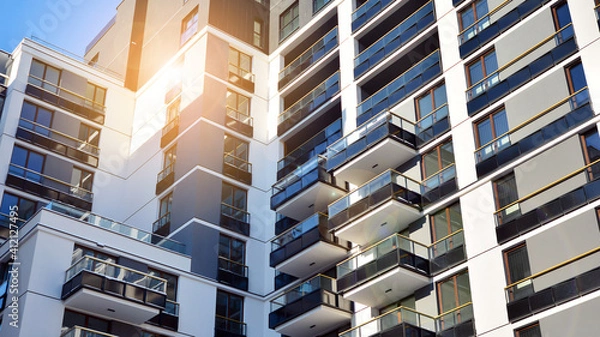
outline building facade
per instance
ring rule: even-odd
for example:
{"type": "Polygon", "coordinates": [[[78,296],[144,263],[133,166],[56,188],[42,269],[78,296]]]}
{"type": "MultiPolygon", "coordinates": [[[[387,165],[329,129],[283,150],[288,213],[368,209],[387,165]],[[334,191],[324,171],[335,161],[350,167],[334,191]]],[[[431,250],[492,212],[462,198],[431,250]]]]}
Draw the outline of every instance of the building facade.
{"type": "Polygon", "coordinates": [[[515,336],[595,336],[600,300],[600,139],[594,105],[600,98],[600,62],[600,20],[597,0],[182,0],[176,1],[123,0],[113,18],[88,46],[83,60],[70,57],[38,41],[25,39],[12,53],[0,53],[0,152],[0,237],[0,336],[137,337],[226,337],[515,336]]]}

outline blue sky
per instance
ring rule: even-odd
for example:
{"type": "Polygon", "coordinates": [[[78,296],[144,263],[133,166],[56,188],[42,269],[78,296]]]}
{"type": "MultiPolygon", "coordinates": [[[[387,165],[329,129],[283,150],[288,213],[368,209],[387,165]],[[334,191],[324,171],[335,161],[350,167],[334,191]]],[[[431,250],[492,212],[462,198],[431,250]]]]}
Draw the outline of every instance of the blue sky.
{"type": "Polygon", "coordinates": [[[30,38],[32,35],[77,55],[83,56],[86,46],[116,13],[116,8],[123,0],[1,0],[0,20],[4,28],[0,30],[0,49],[11,52],[24,37],[30,38]]]}

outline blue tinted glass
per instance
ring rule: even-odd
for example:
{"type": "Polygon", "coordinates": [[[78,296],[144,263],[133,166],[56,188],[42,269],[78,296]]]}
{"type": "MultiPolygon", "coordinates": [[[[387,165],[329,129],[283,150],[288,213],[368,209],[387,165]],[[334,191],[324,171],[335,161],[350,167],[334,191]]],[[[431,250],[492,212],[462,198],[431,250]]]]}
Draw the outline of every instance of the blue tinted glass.
{"type": "Polygon", "coordinates": [[[15,146],[13,150],[12,158],[11,159],[11,163],[14,164],[24,167],[25,167],[27,161],[27,157],[28,151],[20,147],[16,146],[15,146]]]}
{"type": "Polygon", "coordinates": [[[494,121],[495,135],[497,137],[507,132],[508,130],[508,124],[506,116],[506,113],[503,109],[503,111],[496,113],[493,117],[494,121]]]}
{"type": "Polygon", "coordinates": [[[556,8],[555,11],[556,18],[558,25],[558,29],[562,28],[571,23],[571,19],[568,7],[569,6],[565,3],[556,8]]]}
{"type": "Polygon", "coordinates": [[[42,171],[44,161],[44,157],[41,155],[37,153],[31,152],[29,155],[29,160],[26,167],[34,171],[41,173],[42,171]]]}
{"type": "Polygon", "coordinates": [[[581,63],[578,64],[573,66],[569,68],[569,71],[571,82],[573,92],[576,92],[583,88],[587,85],[584,72],[583,67],[581,63]]]}
{"type": "Polygon", "coordinates": [[[11,213],[9,208],[12,206],[17,205],[18,205],[18,199],[16,196],[6,193],[5,193],[2,199],[2,202],[0,206],[0,213],[7,214],[11,213]]]}

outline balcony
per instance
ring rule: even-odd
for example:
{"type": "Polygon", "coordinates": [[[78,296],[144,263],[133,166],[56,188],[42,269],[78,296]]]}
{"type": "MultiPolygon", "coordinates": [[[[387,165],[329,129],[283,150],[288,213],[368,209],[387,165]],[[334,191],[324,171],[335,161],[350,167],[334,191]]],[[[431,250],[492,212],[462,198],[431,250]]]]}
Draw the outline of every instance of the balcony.
{"type": "Polygon", "coordinates": [[[248,267],[241,263],[219,256],[218,259],[218,271],[217,278],[219,282],[230,285],[238,289],[248,291],[248,267]]]}
{"type": "Polygon", "coordinates": [[[271,302],[271,312],[269,316],[269,328],[283,335],[296,336],[316,336],[340,325],[346,322],[350,322],[352,306],[350,301],[345,300],[342,296],[337,294],[335,280],[325,275],[318,275],[313,278],[291,289],[271,302]]]}
{"type": "Polygon", "coordinates": [[[0,239],[7,239],[10,235],[10,230],[12,229],[14,230],[20,228],[26,221],[26,219],[17,218],[19,217],[13,212],[15,211],[10,211],[11,214],[0,213],[0,239]]]}
{"type": "Polygon", "coordinates": [[[19,126],[16,133],[16,137],[20,139],[36,145],[93,167],[98,167],[98,158],[101,150],[96,146],[74,137],[34,122],[21,118],[19,121],[19,126]]]}
{"type": "Polygon", "coordinates": [[[342,137],[342,120],[338,119],[324,129],[289,153],[277,163],[277,179],[279,180],[291,173],[300,166],[312,158],[323,153],[327,147],[342,137]]]}
{"type": "Polygon", "coordinates": [[[429,1],[382,37],[360,53],[354,60],[354,76],[357,78],[379,63],[384,59],[405,45],[420,33],[435,22],[435,18],[433,1],[429,1]]]}
{"type": "Polygon", "coordinates": [[[179,316],[179,303],[167,299],[165,307],[159,314],[148,321],[147,323],[153,324],[158,326],[164,328],[171,330],[176,331],[178,330],[179,316]]]}
{"type": "Polygon", "coordinates": [[[495,214],[497,226],[496,231],[499,244],[503,243],[528,232],[594,201],[600,197],[600,179],[597,179],[600,172],[600,160],[597,160],[535,191],[496,211],[495,214]],[[564,183],[567,184],[573,183],[571,179],[581,178],[583,176],[587,177],[587,182],[575,189],[571,190],[552,200],[541,205],[531,205],[531,200],[547,191],[564,183]],[[529,210],[523,214],[521,210],[524,204],[529,210]],[[594,174],[595,180],[590,179],[590,174],[594,174]]]}
{"type": "Polygon", "coordinates": [[[598,258],[594,255],[600,252],[600,246],[587,252],[549,268],[509,285],[505,289],[507,302],[508,318],[511,323],[575,299],[600,289],[600,267],[589,269],[590,263],[595,266],[598,258]],[[572,275],[582,270],[587,270],[565,280],[566,275],[572,275]],[[556,284],[557,277],[562,280],[556,284]]]}
{"type": "Polygon", "coordinates": [[[593,117],[595,114],[590,105],[589,94],[587,87],[561,100],[550,107],[544,110],[505,133],[478,148],[475,152],[476,167],[478,177],[484,176],[503,166],[525,154],[556,138],[593,117]],[[565,110],[569,111],[554,121],[540,128],[531,134],[515,142],[511,139],[515,133],[534,122],[550,114],[565,110]]]}
{"type": "Polygon", "coordinates": [[[73,264],[66,272],[66,280],[62,288],[61,298],[67,307],[73,308],[135,324],[141,324],[157,315],[166,305],[166,293],[167,281],[163,279],[113,263],[89,256],[84,256],[73,264]]]}
{"type": "Polygon", "coordinates": [[[236,180],[244,183],[250,185],[252,184],[252,164],[245,160],[241,158],[235,156],[228,153],[224,153],[223,158],[223,174],[228,176],[236,180]]]}
{"type": "Polygon", "coordinates": [[[304,219],[318,211],[325,210],[328,204],[334,200],[342,196],[345,192],[342,188],[336,186],[334,179],[325,169],[325,158],[318,156],[313,158],[273,185],[270,203],[271,209],[285,216],[295,219],[304,219]]]}
{"type": "Polygon", "coordinates": [[[87,210],[91,210],[93,197],[92,192],[78,186],[74,186],[70,184],[52,177],[48,176],[36,171],[14,164],[10,164],[8,174],[6,180],[7,185],[39,196],[51,200],[55,200],[87,210]]]}
{"type": "Polygon", "coordinates": [[[436,318],[407,307],[398,307],[339,334],[339,337],[373,337],[396,336],[409,336],[432,337],[436,337],[436,318]]]}
{"type": "Polygon", "coordinates": [[[299,100],[286,109],[285,111],[278,116],[278,121],[277,134],[280,136],[287,131],[310,115],[321,107],[340,91],[340,84],[339,82],[340,72],[338,71],[317,86],[311,91],[299,100]]]}
{"type": "Polygon", "coordinates": [[[234,206],[223,203],[221,203],[221,208],[220,225],[223,227],[244,235],[248,236],[250,233],[250,214],[245,210],[234,207],[234,206]]]}
{"type": "Polygon", "coordinates": [[[327,55],[338,46],[338,28],[336,27],[327,33],[299,56],[284,67],[279,73],[278,89],[280,90],[295,78],[327,55]]]}
{"type": "Polygon", "coordinates": [[[161,236],[168,236],[170,233],[171,218],[171,214],[172,213],[168,212],[162,215],[153,223],[152,228],[153,233],[157,234],[161,236]]]}
{"type": "Polygon", "coordinates": [[[98,331],[84,327],[76,326],[70,328],[59,336],[62,337],[119,337],[119,336],[103,332],[98,331]]]}
{"type": "Polygon", "coordinates": [[[170,121],[164,126],[162,130],[162,134],[160,144],[161,148],[163,148],[176,138],[179,132],[180,117],[178,115],[170,121]]]}
{"type": "Polygon", "coordinates": [[[218,315],[216,315],[215,320],[215,337],[242,337],[246,336],[247,325],[243,322],[238,321],[234,319],[229,318],[218,315]]]}
{"type": "Polygon", "coordinates": [[[382,111],[392,107],[427,83],[441,74],[441,59],[439,50],[436,50],[411,67],[384,87],[361,102],[357,108],[357,125],[361,125],[368,120],[382,111]]]}
{"type": "Polygon", "coordinates": [[[572,24],[569,24],[540,42],[514,59],[508,62],[497,70],[478,82],[472,85],[466,92],[467,98],[467,108],[469,116],[473,115],[514,91],[559,63],[576,52],[578,48],[574,35],[572,24]],[[549,51],[538,57],[527,65],[523,67],[521,61],[527,56],[539,53],[549,49],[549,51]]]}
{"type": "Polygon", "coordinates": [[[69,206],[54,202],[50,202],[46,207],[46,209],[77,219],[90,225],[106,229],[145,243],[152,244],[177,253],[184,254],[186,253],[186,249],[185,245],[179,242],[148,232],[142,230],[107,218],[96,215],[87,211],[83,211],[69,206]]]}
{"type": "Polygon", "coordinates": [[[459,49],[461,57],[463,59],[477,50],[482,46],[498,36],[540,8],[551,0],[525,0],[516,6],[513,6],[512,0],[503,2],[486,15],[481,17],[471,25],[465,28],[458,36],[460,45],[459,49]],[[500,17],[501,13],[505,13],[500,17]]]}
{"type": "Polygon", "coordinates": [[[333,1],[331,0],[315,0],[317,1],[313,1],[313,16],[326,6],[328,4],[333,1]]]}
{"type": "Polygon", "coordinates": [[[346,256],[348,249],[348,244],[344,245],[332,234],[328,232],[327,223],[327,215],[320,213],[315,213],[314,215],[284,232],[271,241],[270,265],[279,271],[293,276],[302,278],[312,274],[340,260],[346,256]]]}
{"type": "Polygon", "coordinates": [[[450,129],[450,125],[448,109],[448,104],[444,104],[423,117],[415,123],[416,145],[420,147],[426,144],[444,133],[450,129]]]}
{"type": "Polygon", "coordinates": [[[338,200],[328,206],[329,222],[329,227],[338,238],[362,245],[374,242],[407,228],[409,224],[420,217],[421,194],[421,184],[389,168],[387,171],[338,200]]]}
{"type": "Polygon", "coordinates": [[[253,137],[253,118],[250,116],[235,109],[230,107],[226,107],[225,125],[229,128],[240,133],[245,135],[249,137],[253,137]]]}
{"type": "Polygon", "coordinates": [[[30,75],[25,92],[29,95],[69,111],[86,119],[100,124],[104,124],[105,114],[105,106],[101,104],[68,90],[54,84],[43,79],[30,75]]]}
{"type": "Polygon", "coordinates": [[[235,64],[229,63],[228,68],[229,70],[227,79],[229,83],[231,83],[249,92],[254,93],[255,87],[255,75],[247,70],[241,68],[235,64]]]}
{"type": "Polygon", "coordinates": [[[416,146],[415,127],[414,123],[401,117],[389,111],[384,111],[366,122],[346,136],[328,147],[326,152],[327,162],[327,168],[329,172],[334,171],[334,176],[341,181],[346,181],[356,184],[361,184],[371,179],[389,168],[395,168],[417,155],[416,146]]]}
{"type": "Polygon", "coordinates": [[[368,0],[356,9],[352,14],[352,31],[354,32],[367,23],[371,19],[378,14],[390,4],[395,0],[368,0]]]}
{"type": "Polygon", "coordinates": [[[424,207],[432,203],[457,190],[456,167],[454,163],[452,163],[436,173],[421,182],[422,207],[424,207]]]}
{"type": "Polygon", "coordinates": [[[175,173],[174,169],[175,167],[175,161],[173,161],[161,171],[157,175],[157,181],[155,190],[155,194],[158,195],[165,191],[169,187],[174,183],[174,179],[175,173]]]}

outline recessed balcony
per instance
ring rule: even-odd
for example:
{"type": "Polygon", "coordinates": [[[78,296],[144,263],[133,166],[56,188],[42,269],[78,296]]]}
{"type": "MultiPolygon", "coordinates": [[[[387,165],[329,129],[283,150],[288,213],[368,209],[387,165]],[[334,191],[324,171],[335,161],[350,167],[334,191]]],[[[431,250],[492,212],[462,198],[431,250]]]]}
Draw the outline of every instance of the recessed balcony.
{"type": "Polygon", "coordinates": [[[421,184],[393,170],[387,171],[328,206],[329,222],[329,227],[338,238],[362,245],[378,241],[394,233],[399,232],[408,227],[409,224],[420,217],[421,194],[421,184]]]}
{"type": "Polygon", "coordinates": [[[231,83],[247,91],[254,93],[255,87],[255,75],[242,68],[235,64],[229,63],[228,68],[229,70],[227,80],[231,83]]]}
{"type": "Polygon", "coordinates": [[[374,318],[366,322],[356,326],[339,334],[339,337],[373,337],[402,336],[436,337],[436,318],[407,307],[398,307],[374,318]]]}
{"type": "Polygon", "coordinates": [[[223,156],[223,174],[226,175],[246,184],[251,185],[252,183],[252,164],[245,160],[241,158],[235,156],[229,153],[225,153],[223,156]]]}
{"type": "Polygon", "coordinates": [[[82,209],[91,210],[93,198],[92,192],[79,186],[74,186],[68,183],[41,173],[15,164],[10,164],[8,174],[6,180],[6,184],[8,185],[50,200],[57,200],[64,203],[69,204],[82,209]]]}
{"type": "Polygon", "coordinates": [[[362,184],[390,168],[395,168],[417,155],[416,146],[415,127],[414,123],[389,111],[384,111],[363,124],[346,136],[328,147],[326,152],[327,162],[327,170],[333,173],[337,180],[350,182],[357,185],[362,184]]]}
{"type": "Polygon", "coordinates": [[[176,138],[179,132],[180,117],[177,115],[164,126],[162,130],[162,134],[160,144],[161,148],[163,148],[176,138]]]}
{"type": "Polygon", "coordinates": [[[163,236],[168,236],[170,233],[171,218],[171,214],[170,212],[166,212],[166,213],[162,215],[153,223],[152,228],[153,233],[163,236]]]}
{"type": "Polygon", "coordinates": [[[221,203],[221,208],[220,225],[223,227],[247,236],[250,234],[250,213],[245,210],[241,209],[225,203],[221,203]]]}
{"type": "Polygon", "coordinates": [[[225,125],[231,129],[241,133],[249,137],[253,137],[253,119],[252,117],[233,108],[229,107],[226,108],[225,125]]]}
{"type": "Polygon", "coordinates": [[[352,303],[337,294],[335,280],[325,275],[318,275],[313,278],[291,289],[271,302],[271,312],[269,316],[269,328],[281,334],[291,336],[315,336],[351,321],[352,303]]]}
{"type": "Polygon", "coordinates": [[[84,256],[73,264],[66,272],[66,280],[62,288],[61,298],[66,306],[135,324],[141,324],[157,315],[166,305],[166,293],[167,281],[149,274],[134,270],[127,267],[89,256],[84,256]]]}
{"type": "Polygon", "coordinates": [[[165,307],[159,314],[148,321],[147,323],[153,324],[170,330],[176,331],[178,330],[179,316],[179,303],[172,301],[167,299],[165,307]]]}
{"type": "Polygon", "coordinates": [[[216,315],[215,320],[215,333],[214,337],[245,337],[247,329],[247,324],[227,317],[216,315]]]}
{"type": "Polygon", "coordinates": [[[411,294],[416,290],[430,283],[429,247],[398,234],[395,234],[337,265],[337,289],[344,294],[344,298],[356,302],[372,307],[379,307],[401,299],[411,294]]]}
{"type": "Polygon", "coordinates": [[[371,19],[378,14],[390,4],[395,0],[368,0],[358,7],[352,14],[352,31],[354,32],[358,29],[364,25],[371,19]]]}
{"type": "Polygon", "coordinates": [[[271,241],[270,266],[281,272],[300,278],[308,276],[333,264],[346,256],[348,249],[348,244],[340,241],[332,234],[328,232],[327,223],[328,216],[321,213],[317,213],[284,232],[271,241]]]}
{"type": "Polygon", "coordinates": [[[217,278],[219,282],[230,285],[236,288],[243,290],[248,290],[248,267],[241,263],[219,256],[218,259],[218,271],[217,278]]]}
{"type": "Polygon", "coordinates": [[[155,194],[158,195],[165,191],[169,187],[174,183],[174,179],[175,173],[174,169],[175,167],[175,161],[174,161],[157,174],[157,181],[155,190],[155,194]]]}
{"type": "Polygon", "coordinates": [[[280,136],[303,120],[314,112],[315,112],[338,93],[340,92],[340,72],[338,71],[322,82],[311,91],[290,106],[282,113],[278,117],[277,135],[280,136]]]}
{"type": "Polygon", "coordinates": [[[80,162],[94,167],[98,167],[98,158],[101,150],[96,146],[74,137],[53,129],[29,120],[22,118],[19,121],[19,126],[17,130],[16,137],[36,145],[80,162]]]}
{"type": "Polygon", "coordinates": [[[272,209],[283,215],[296,219],[304,219],[315,213],[326,209],[328,204],[334,200],[342,196],[346,192],[341,188],[336,186],[333,177],[325,169],[325,161],[324,157],[316,156],[276,183],[272,188],[272,194],[270,202],[272,209]]]}
{"type": "Polygon", "coordinates": [[[19,228],[26,223],[26,219],[22,219],[12,212],[11,216],[11,214],[0,213],[0,239],[7,239],[10,235],[10,230],[19,228]]]}
{"type": "Polygon", "coordinates": [[[59,336],[62,337],[118,337],[120,336],[99,331],[84,327],[79,326],[75,326],[70,328],[59,336]]]}
{"type": "Polygon", "coordinates": [[[25,92],[27,94],[69,111],[89,120],[100,124],[104,124],[105,114],[105,106],[97,102],[93,101],[74,92],[70,91],[38,77],[31,75],[30,74],[25,92]]]}

